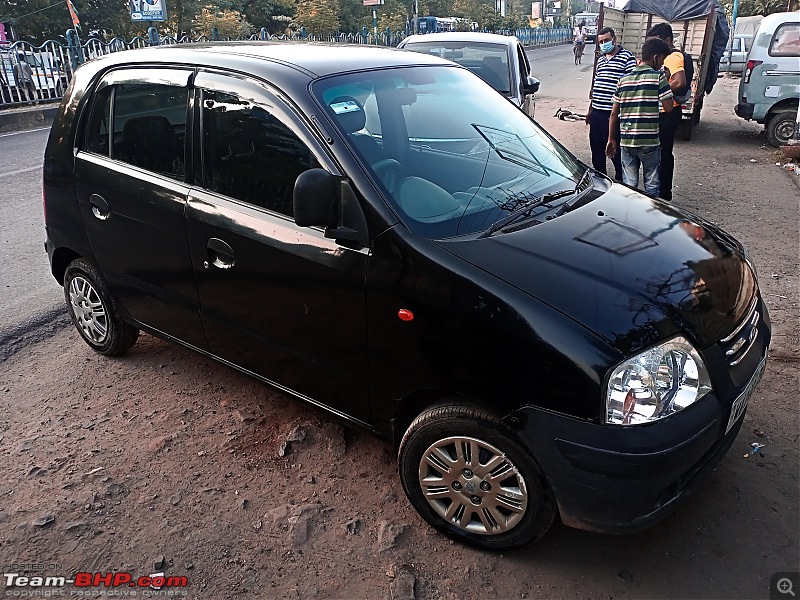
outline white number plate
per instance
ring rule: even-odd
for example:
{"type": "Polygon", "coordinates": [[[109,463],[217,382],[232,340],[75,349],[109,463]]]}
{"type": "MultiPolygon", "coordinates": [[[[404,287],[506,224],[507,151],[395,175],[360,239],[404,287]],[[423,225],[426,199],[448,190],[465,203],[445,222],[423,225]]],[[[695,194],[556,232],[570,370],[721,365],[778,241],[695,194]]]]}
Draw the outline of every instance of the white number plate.
{"type": "Polygon", "coordinates": [[[732,427],[743,415],[749,399],[760,380],[763,374],[766,364],[766,356],[759,365],[753,376],[745,388],[733,403],[729,420],[726,430],[726,434],[732,427]]]}

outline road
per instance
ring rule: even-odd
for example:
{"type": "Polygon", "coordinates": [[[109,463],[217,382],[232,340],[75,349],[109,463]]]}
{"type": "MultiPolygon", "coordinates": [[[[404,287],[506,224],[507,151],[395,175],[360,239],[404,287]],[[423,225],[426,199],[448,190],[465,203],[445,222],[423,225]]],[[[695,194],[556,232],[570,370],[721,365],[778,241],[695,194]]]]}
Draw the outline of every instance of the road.
{"type": "Polygon", "coordinates": [[[63,294],[50,273],[43,244],[45,238],[41,194],[42,160],[49,130],[47,128],[24,132],[0,135],[3,159],[0,169],[0,186],[3,191],[0,203],[0,261],[5,292],[0,298],[0,361],[21,344],[34,341],[52,332],[53,328],[67,323],[63,294]]]}
{"type": "MultiPolygon", "coordinates": [[[[571,45],[564,45],[541,48],[527,48],[526,53],[530,62],[533,75],[541,81],[540,91],[536,96],[538,101],[556,100],[588,105],[588,91],[591,85],[593,62],[591,54],[595,46],[591,43],[587,48],[580,65],[575,65],[571,45]]],[[[585,105],[580,112],[585,112],[585,105]]]]}

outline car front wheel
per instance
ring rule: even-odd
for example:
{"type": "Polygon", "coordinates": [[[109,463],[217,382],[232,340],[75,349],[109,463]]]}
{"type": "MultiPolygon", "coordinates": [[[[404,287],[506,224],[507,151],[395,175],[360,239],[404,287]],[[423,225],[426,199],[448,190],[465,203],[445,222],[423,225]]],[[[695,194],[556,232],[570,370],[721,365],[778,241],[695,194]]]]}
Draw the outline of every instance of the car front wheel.
{"type": "Polygon", "coordinates": [[[493,414],[472,405],[448,404],[429,409],[414,420],[401,441],[399,452],[399,467],[402,484],[411,503],[424,519],[436,529],[460,541],[487,549],[500,550],[521,546],[536,541],[548,530],[554,519],[556,510],[552,492],[542,472],[530,454],[516,441],[512,432],[493,414]]]}
{"type": "Polygon", "coordinates": [[[109,356],[121,354],[133,346],[138,337],[139,330],[122,320],[105,283],[93,265],[84,258],[73,260],[67,268],[64,279],[64,289],[66,301],[72,321],[86,343],[99,353],[109,356]]]}

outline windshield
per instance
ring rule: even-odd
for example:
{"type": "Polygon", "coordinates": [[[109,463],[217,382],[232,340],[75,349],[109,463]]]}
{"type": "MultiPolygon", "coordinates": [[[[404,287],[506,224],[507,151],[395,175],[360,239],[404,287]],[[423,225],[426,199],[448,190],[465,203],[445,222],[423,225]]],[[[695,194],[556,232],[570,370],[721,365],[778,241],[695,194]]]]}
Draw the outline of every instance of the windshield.
{"type": "Polygon", "coordinates": [[[456,67],[433,66],[378,70],[337,76],[318,81],[313,88],[313,92],[406,224],[414,233],[435,239],[484,231],[499,219],[539,201],[546,194],[574,188],[586,169],[573,157],[521,111],[468,71],[456,67]]]}
{"type": "Polygon", "coordinates": [[[511,84],[507,46],[498,44],[458,41],[423,41],[406,44],[403,49],[434,55],[460,64],[479,76],[496,90],[506,95],[510,94],[511,84]]]}

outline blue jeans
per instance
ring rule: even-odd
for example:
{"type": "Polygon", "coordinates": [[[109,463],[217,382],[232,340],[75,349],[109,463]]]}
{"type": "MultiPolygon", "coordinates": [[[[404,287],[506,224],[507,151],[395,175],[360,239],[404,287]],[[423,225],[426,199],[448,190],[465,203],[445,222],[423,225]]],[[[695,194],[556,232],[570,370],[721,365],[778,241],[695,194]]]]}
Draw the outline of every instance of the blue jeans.
{"type": "Polygon", "coordinates": [[[660,146],[634,148],[622,146],[621,151],[621,161],[623,169],[623,182],[632,187],[637,188],[639,181],[639,169],[641,164],[643,174],[645,192],[652,196],[658,197],[660,190],[659,170],[660,166],[660,146]]]}

